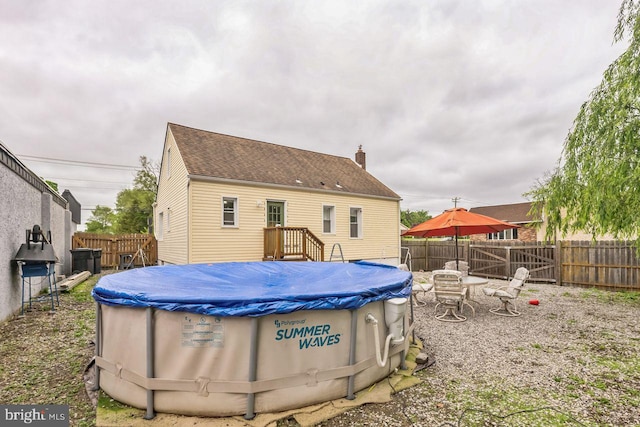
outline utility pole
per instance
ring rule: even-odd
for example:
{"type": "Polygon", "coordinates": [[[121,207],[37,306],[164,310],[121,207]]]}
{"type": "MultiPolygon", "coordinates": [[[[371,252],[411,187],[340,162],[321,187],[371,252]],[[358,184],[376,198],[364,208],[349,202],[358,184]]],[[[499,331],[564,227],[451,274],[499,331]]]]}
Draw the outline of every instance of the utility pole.
{"type": "Polygon", "coordinates": [[[455,197],[451,200],[454,202],[454,208],[457,208],[457,203],[460,199],[459,197],[455,197]]]}

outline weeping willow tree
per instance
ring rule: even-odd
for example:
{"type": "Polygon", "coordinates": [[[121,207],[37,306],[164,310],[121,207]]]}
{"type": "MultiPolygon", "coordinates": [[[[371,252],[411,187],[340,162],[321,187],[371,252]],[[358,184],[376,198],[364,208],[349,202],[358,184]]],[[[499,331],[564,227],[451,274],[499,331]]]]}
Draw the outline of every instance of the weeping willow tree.
{"type": "Polygon", "coordinates": [[[602,82],[592,91],[587,101],[582,105],[564,144],[562,155],[555,170],[537,183],[527,195],[533,200],[532,214],[543,214],[547,221],[546,240],[552,240],[557,232],[563,236],[570,232],[581,231],[592,233],[594,238],[608,233],[619,239],[634,240],[640,251],[640,4],[640,0],[622,0],[613,42],[631,41],[628,49],[608,67],[603,76],[602,82]]]}

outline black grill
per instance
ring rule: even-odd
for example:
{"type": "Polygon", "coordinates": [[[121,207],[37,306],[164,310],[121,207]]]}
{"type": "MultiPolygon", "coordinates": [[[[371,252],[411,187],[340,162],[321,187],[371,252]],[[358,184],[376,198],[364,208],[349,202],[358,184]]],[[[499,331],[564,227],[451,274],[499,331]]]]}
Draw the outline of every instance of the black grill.
{"type": "Polygon", "coordinates": [[[51,242],[51,232],[49,231],[45,234],[41,229],[39,225],[34,225],[31,230],[26,229],[26,243],[21,245],[13,260],[18,263],[22,280],[22,300],[21,315],[24,315],[25,295],[25,286],[29,286],[29,309],[33,299],[31,295],[31,277],[46,277],[49,282],[49,290],[52,311],[55,311],[54,297],[59,307],[57,287],[55,280],[55,264],[58,260],[51,242]]]}

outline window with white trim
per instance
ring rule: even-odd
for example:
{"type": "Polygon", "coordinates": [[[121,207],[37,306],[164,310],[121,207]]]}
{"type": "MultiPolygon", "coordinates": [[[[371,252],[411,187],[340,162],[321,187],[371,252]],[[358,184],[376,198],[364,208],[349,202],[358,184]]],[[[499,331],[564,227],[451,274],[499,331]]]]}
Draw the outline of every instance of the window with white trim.
{"type": "Polygon", "coordinates": [[[510,229],[504,230],[500,232],[488,234],[487,237],[488,240],[517,240],[518,238],[518,231],[515,227],[514,229],[510,229]]]}
{"type": "Polygon", "coordinates": [[[163,236],[163,223],[164,217],[163,212],[158,212],[158,214],[156,226],[156,237],[158,240],[162,240],[163,236]]]}
{"type": "Polygon", "coordinates": [[[223,219],[222,223],[223,227],[238,227],[238,199],[235,197],[222,197],[222,215],[223,219]]]}
{"type": "Polygon", "coordinates": [[[352,207],[350,210],[350,238],[362,238],[362,208],[356,208],[352,207]]]}
{"type": "Polygon", "coordinates": [[[323,205],[323,233],[331,234],[335,233],[335,206],[327,205],[323,205]]]}

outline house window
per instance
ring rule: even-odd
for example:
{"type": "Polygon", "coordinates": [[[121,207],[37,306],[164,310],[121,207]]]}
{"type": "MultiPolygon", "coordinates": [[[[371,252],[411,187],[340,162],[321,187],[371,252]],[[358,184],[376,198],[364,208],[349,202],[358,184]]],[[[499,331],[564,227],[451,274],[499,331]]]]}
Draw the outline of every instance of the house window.
{"type": "Polygon", "coordinates": [[[164,217],[163,212],[159,212],[158,214],[156,228],[156,237],[158,240],[162,240],[163,236],[163,221],[164,217]]]}
{"type": "Polygon", "coordinates": [[[518,238],[518,231],[515,227],[514,229],[510,229],[506,230],[496,233],[492,233],[487,235],[487,239],[490,240],[517,240],[518,238]]]}
{"type": "Polygon", "coordinates": [[[362,238],[362,208],[350,208],[350,238],[362,238]]]}
{"type": "Polygon", "coordinates": [[[223,213],[222,211],[223,219],[223,226],[228,227],[238,227],[238,199],[234,197],[223,197],[223,213]]]}
{"type": "Polygon", "coordinates": [[[329,234],[335,233],[335,206],[329,206],[325,205],[323,208],[323,233],[331,233],[329,234]]]}

